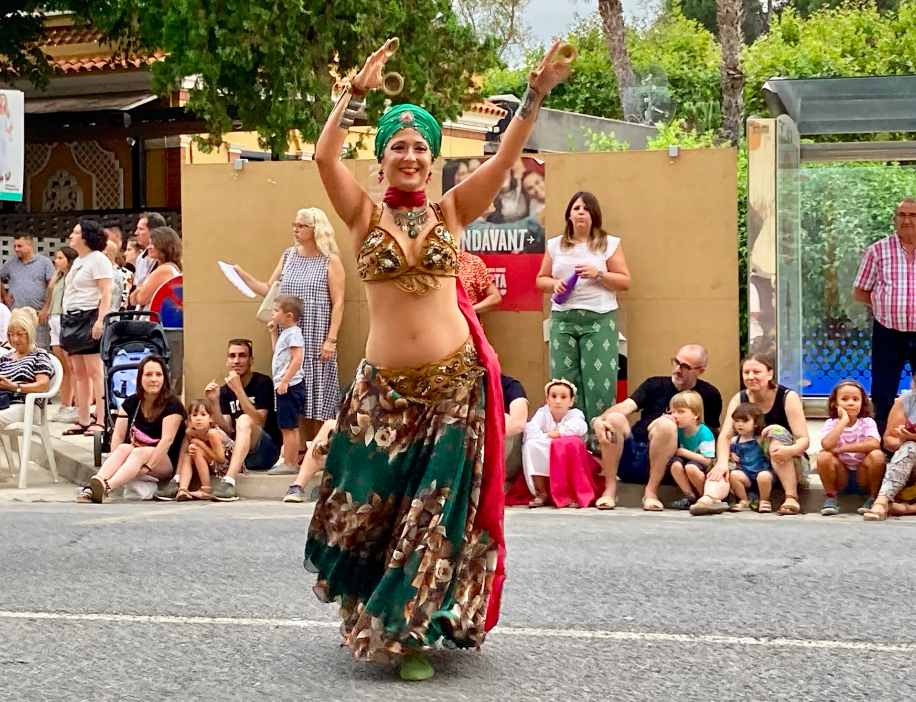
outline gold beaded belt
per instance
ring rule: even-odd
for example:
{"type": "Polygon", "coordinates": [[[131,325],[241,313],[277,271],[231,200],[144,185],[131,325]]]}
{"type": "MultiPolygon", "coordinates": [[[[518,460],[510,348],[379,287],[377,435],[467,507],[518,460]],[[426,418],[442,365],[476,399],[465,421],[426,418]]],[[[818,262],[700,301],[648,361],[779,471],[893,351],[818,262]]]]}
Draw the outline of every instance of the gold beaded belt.
{"type": "Polygon", "coordinates": [[[394,391],[405,398],[421,402],[434,402],[439,400],[444,394],[464,386],[483,375],[485,369],[480,365],[477,351],[470,337],[461,348],[444,358],[417,368],[405,368],[393,369],[372,367],[378,374],[383,377],[394,391]]]}

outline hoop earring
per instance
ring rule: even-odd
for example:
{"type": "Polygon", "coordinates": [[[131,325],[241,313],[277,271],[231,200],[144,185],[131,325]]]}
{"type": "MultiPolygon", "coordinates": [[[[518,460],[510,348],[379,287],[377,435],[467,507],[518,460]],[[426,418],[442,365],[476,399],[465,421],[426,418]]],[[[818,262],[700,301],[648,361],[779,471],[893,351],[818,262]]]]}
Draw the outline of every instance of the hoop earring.
{"type": "Polygon", "coordinates": [[[384,178],[384,174],[383,171],[380,170],[378,176],[378,183],[380,184],[382,183],[384,178]]]}

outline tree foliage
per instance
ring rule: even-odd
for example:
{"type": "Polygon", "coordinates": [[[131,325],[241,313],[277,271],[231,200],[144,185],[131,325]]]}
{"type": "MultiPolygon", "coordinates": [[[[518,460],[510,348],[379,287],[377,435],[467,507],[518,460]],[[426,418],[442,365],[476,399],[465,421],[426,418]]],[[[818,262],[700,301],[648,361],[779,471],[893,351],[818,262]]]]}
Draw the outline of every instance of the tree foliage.
{"type": "MultiPolygon", "coordinates": [[[[401,49],[389,63],[389,69],[399,71],[405,78],[404,93],[395,100],[423,103],[439,119],[456,119],[466,105],[477,98],[473,74],[496,65],[495,39],[479,39],[472,28],[460,22],[447,0],[335,0],[334,4],[316,0],[265,3],[254,0],[113,0],[94,2],[88,19],[129,52],[163,51],[167,58],[152,65],[153,86],[162,95],[179,88],[188,76],[194,80],[189,92],[189,109],[207,120],[207,145],[216,145],[237,119],[246,128],[258,130],[260,146],[277,155],[286,151],[290,129],[298,129],[306,141],[315,141],[330,110],[334,76],[344,77],[361,66],[367,56],[389,37],[400,36],[401,49]]],[[[385,96],[376,92],[370,96],[367,111],[371,122],[383,108],[385,96]]]]}
{"type": "Polygon", "coordinates": [[[863,76],[909,74],[916,72],[916,2],[905,0],[896,11],[881,14],[874,6],[847,5],[836,9],[819,10],[806,20],[795,9],[787,8],[771,25],[770,32],[745,50],[743,65],[747,80],[745,90],[746,109],[749,113],[766,114],[766,109],[760,91],[766,80],[774,76],[787,77],[863,76]]]}
{"type": "MultiPolygon", "coordinates": [[[[685,17],[695,20],[713,35],[718,35],[716,0],[668,0],[667,7],[669,12],[678,6],[685,17]]],[[[746,43],[751,43],[767,30],[767,21],[762,3],[758,0],[742,0],[744,15],[742,27],[746,43]]]]}
{"type": "Polygon", "coordinates": [[[524,46],[535,43],[531,28],[524,20],[524,13],[531,0],[453,0],[452,4],[459,19],[472,28],[480,38],[493,37],[497,40],[497,53],[501,59],[524,56],[524,46]]]}
{"type": "MultiPolygon", "coordinates": [[[[676,11],[660,16],[646,25],[629,28],[627,38],[630,57],[637,75],[659,66],[666,74],[675,106],[674,115],[704,129],[717,126],[719,95],[718,65],[720,54],[715,38],[697,23],[676,11]],[[707,126],[708,120],[716,123],[707,126]]],[[[579,55],[572,78],[552,91],[545,104],[548,107],[615,119],[623,119],[618,92],[599,18],[594,15],[580,19],[566,38],[578,48],[579,55]]],[[[543,49],[527,54],[524,69],[494,69],[484,75],[484,89],[487,94],[510,93],[520,97],[524,92],[528,72],[543,55],[543,49]]]]}

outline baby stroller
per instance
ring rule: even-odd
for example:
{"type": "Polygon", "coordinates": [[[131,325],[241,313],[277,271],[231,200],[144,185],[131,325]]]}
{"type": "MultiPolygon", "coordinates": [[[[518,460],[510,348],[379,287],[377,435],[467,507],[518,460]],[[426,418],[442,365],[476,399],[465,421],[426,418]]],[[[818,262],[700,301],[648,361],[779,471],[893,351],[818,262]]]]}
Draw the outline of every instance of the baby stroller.
{"type": "Polygon", "coordinates": [[[136,391],[137,381],[137,371],[143,359],[151,354],[159,354],[168,363],[170,356],[168,342],[158,314],[154,312],[133,310],[106,314],[104,321],[104,329],[100,343],[100,354],[104,369],[105,431],[94,433],[94,457],[96,468],[102,465],[102,455],[110,450],[110,443],[119,408],[125,399],[136,391]]]}

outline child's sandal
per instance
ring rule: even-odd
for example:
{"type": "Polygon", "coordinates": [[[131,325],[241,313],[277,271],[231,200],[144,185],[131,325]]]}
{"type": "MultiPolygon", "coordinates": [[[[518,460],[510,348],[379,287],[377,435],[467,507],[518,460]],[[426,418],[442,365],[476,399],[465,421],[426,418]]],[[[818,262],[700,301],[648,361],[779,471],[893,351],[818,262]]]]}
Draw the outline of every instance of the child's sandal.
{"type": "Polygon", "coordinates": [[[190,501],[194,499],[192,493],[186,488],[180,488],[176,494],[175,499],[176,502],[190,501]]]}
{"type": "Polygon", "coordinates": [[[742,512],[748,510],[750,507],[750,502],[746,499],[742,499],[729,509],[732,512],[742,512]]]}
{"type": "Polygon", "coordinates": [[[758,513],[764,514],[768,513],[772,513],[772,505],[770,501],[761,499],[758,506],[758,513]]]}
{"type": "Polygon", "coordinates": [[[213,488],[210,486],[202,487],[197,490],[190,493],[194,500],[199,500],[208,501],[213,500],[213,488]]]}

